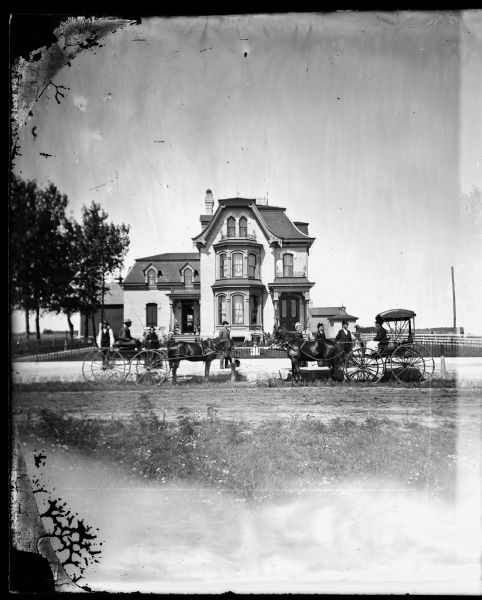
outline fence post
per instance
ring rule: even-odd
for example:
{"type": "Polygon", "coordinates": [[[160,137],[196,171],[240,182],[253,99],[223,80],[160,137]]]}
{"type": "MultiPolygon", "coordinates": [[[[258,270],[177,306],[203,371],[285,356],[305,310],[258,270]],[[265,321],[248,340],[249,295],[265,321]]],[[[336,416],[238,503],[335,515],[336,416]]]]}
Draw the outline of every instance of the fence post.
{"type": "Polygon", "coordinates": [[[441,344],[441,377],[444,378],[446,377],[446,369],[444,351],[444,346],[445,345],[441,344]]]}

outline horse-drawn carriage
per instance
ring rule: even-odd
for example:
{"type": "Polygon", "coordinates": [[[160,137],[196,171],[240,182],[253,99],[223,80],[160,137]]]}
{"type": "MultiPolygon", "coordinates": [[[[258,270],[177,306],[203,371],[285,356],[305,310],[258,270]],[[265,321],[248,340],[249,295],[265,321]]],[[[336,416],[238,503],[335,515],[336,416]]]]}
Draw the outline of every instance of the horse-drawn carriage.
{"type": "Polygon", "coordinates": [[[95,348],[85,357],[82,367],[82,372],[85,380],[89,382],[99,382],[120,383],[124,381],[133,381],[140,384],[155,385],[162,383],[167,377],[169,369],[167,352],[157,348],[152,348],[147,345],[144,349],[137,346],[124,346],[120,345],[109,348],[95,348]]]}
{"type": "Polygon", "coordinates": [[[220,355],[225,363],[229,363],[232,369],[239,366],[239,360],[231,360],[231,344],[218,340],[209,339],[192,342],[178,341],[174,339],[167,343],[167,348],[152,347],[148,342],[143,349],[138,345],[117,345],[111,348],[95,348],[84,359],[82,369],[84,379],[89,382],[99,382],[118,383],[131,381],[139,384],[150,385],[157,385],[162,383],[171,375],[172,383],[176,383],[176,375],[180,361],[203,362],[205,366],[204,379],[208,380],[211,362],[220,355]]]}
{"type": "Polygon", "coordinates": [[[344,365],[344,373],[347,381],[360,381],[377,382],[384,378],[389,378],[400,382],[423,381],[430,379],[434,371],[434,360],[429,350],[422,345],[415,343],[415,314],[412,310],[400,309],[394,309],[379,313],[376,317],[376,322],[387,326],[389,343],[384,347],[379,347],[375,341],[373,347],[371,342],[357,346],[347,355],[344,365]]]}

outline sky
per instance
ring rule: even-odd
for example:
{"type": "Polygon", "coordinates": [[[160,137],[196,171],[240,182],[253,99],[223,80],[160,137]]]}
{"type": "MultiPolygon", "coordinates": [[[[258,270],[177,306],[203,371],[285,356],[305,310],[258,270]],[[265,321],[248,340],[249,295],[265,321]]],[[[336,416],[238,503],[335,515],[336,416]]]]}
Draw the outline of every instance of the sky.
{"type": "MultiPolygon", "coordinates": [[[[418,327],[453,326],[451,266],[455,274],[457,322],[467,333],[482,334],[482,205],[477,190],[482,190],[482,11],[450,12],[409,12],[304,13],[199,17],[146,18],[104,36],[101,45],[75,53],[69,64],[55,70],[52,80],[65,95],[56,99],[52,84],[31,107],[31,115],[21,123],[15,172],[44,186],[50,180],[68,197],[71,214],[79,220],[81,207],[98,201],[115,223],[129,223],[131,244],[123,275],[137,258],[164,252],[195,252],[191,238],[200,232],[199,215],[204,212],[205,189],[212,189],[215,199],[230,197],[267,197],[269,204],[286,207],[290,219],[309,222],[309,233],[317,239],[310,250],[309,278],[316,283],[310,293],[314,306],[346,306],[361,326],[371,326],[377,313],[398,306],[416,311],[418,327]],[[466,200],[475,189],[473,203],[466,200]]],[[[64,317],[47,322],[65,329],[64,317]]]]}

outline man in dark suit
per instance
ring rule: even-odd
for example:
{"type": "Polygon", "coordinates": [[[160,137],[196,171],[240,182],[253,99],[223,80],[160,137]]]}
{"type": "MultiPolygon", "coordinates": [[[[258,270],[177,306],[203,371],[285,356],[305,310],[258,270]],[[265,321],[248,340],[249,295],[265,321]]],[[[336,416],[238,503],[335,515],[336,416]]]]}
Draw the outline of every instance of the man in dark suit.
{"type": "MultiPolygon", "coordinates": [[[[227,350],[231,347],[232,343],[231,340],[229,324],[227,321],[223,321],[222,324],[223,328],[219,331],[218,338],[219,345],[227,350]]],[[[221,368],[227,368],[231,361],[231,359],[227,357],[225,352],[224,358],[224,366],[221,365],[221,368]]],[[[223,361],[223,359],[221,359],[221,364],[223,361]]]]}
{"type": "Polygon", "coordinates": [[[351,351],[352,347],[352,337],[351,333],[348,329],[348,321],[343,319],[342,324],[342,329],[340,329],[336,336],[335,341],[343,343],[343,349],[346,355],[351,351]]]}
{"type": "Polygon", "coordinates": [[[374,338],[374,341],[378,342],[379,351],[383,351],[389,344],[389,340],[386,329],[382,326],[382,322],[378,321],[376,323],[376,334],[374,338]]]}

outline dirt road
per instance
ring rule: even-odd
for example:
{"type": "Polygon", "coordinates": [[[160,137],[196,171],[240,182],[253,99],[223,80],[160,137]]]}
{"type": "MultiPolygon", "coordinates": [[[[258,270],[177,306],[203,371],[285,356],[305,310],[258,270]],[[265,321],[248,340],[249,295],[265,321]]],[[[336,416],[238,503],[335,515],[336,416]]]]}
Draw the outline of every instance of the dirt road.
{"type": "Polygon", "coordinates": [[[176,388],[168,387],[157,389],[80,390],[66,386],[60,390],[36,389],[35,385],[22,388],[12,394],[12,409],[16,419],[35,417],[43,409],[55,410],[68,415],[95,418],[128,417],[135,410],[153,410],[162,418],[174,420],[183,408],[202,416],[208,415],[227,420],[246,421],[253,424],[268,419],[312,418],[330,420],[338,417],[359,422],[369,417],[381,419],[410,420],[415,419],[420,423],[437,425],[446,420],[474,422],[480,420],[481,408],[481,388],[425,388],[332,386],[320,387],[286,387],[270,388],[190,384],[176,388]]]}

